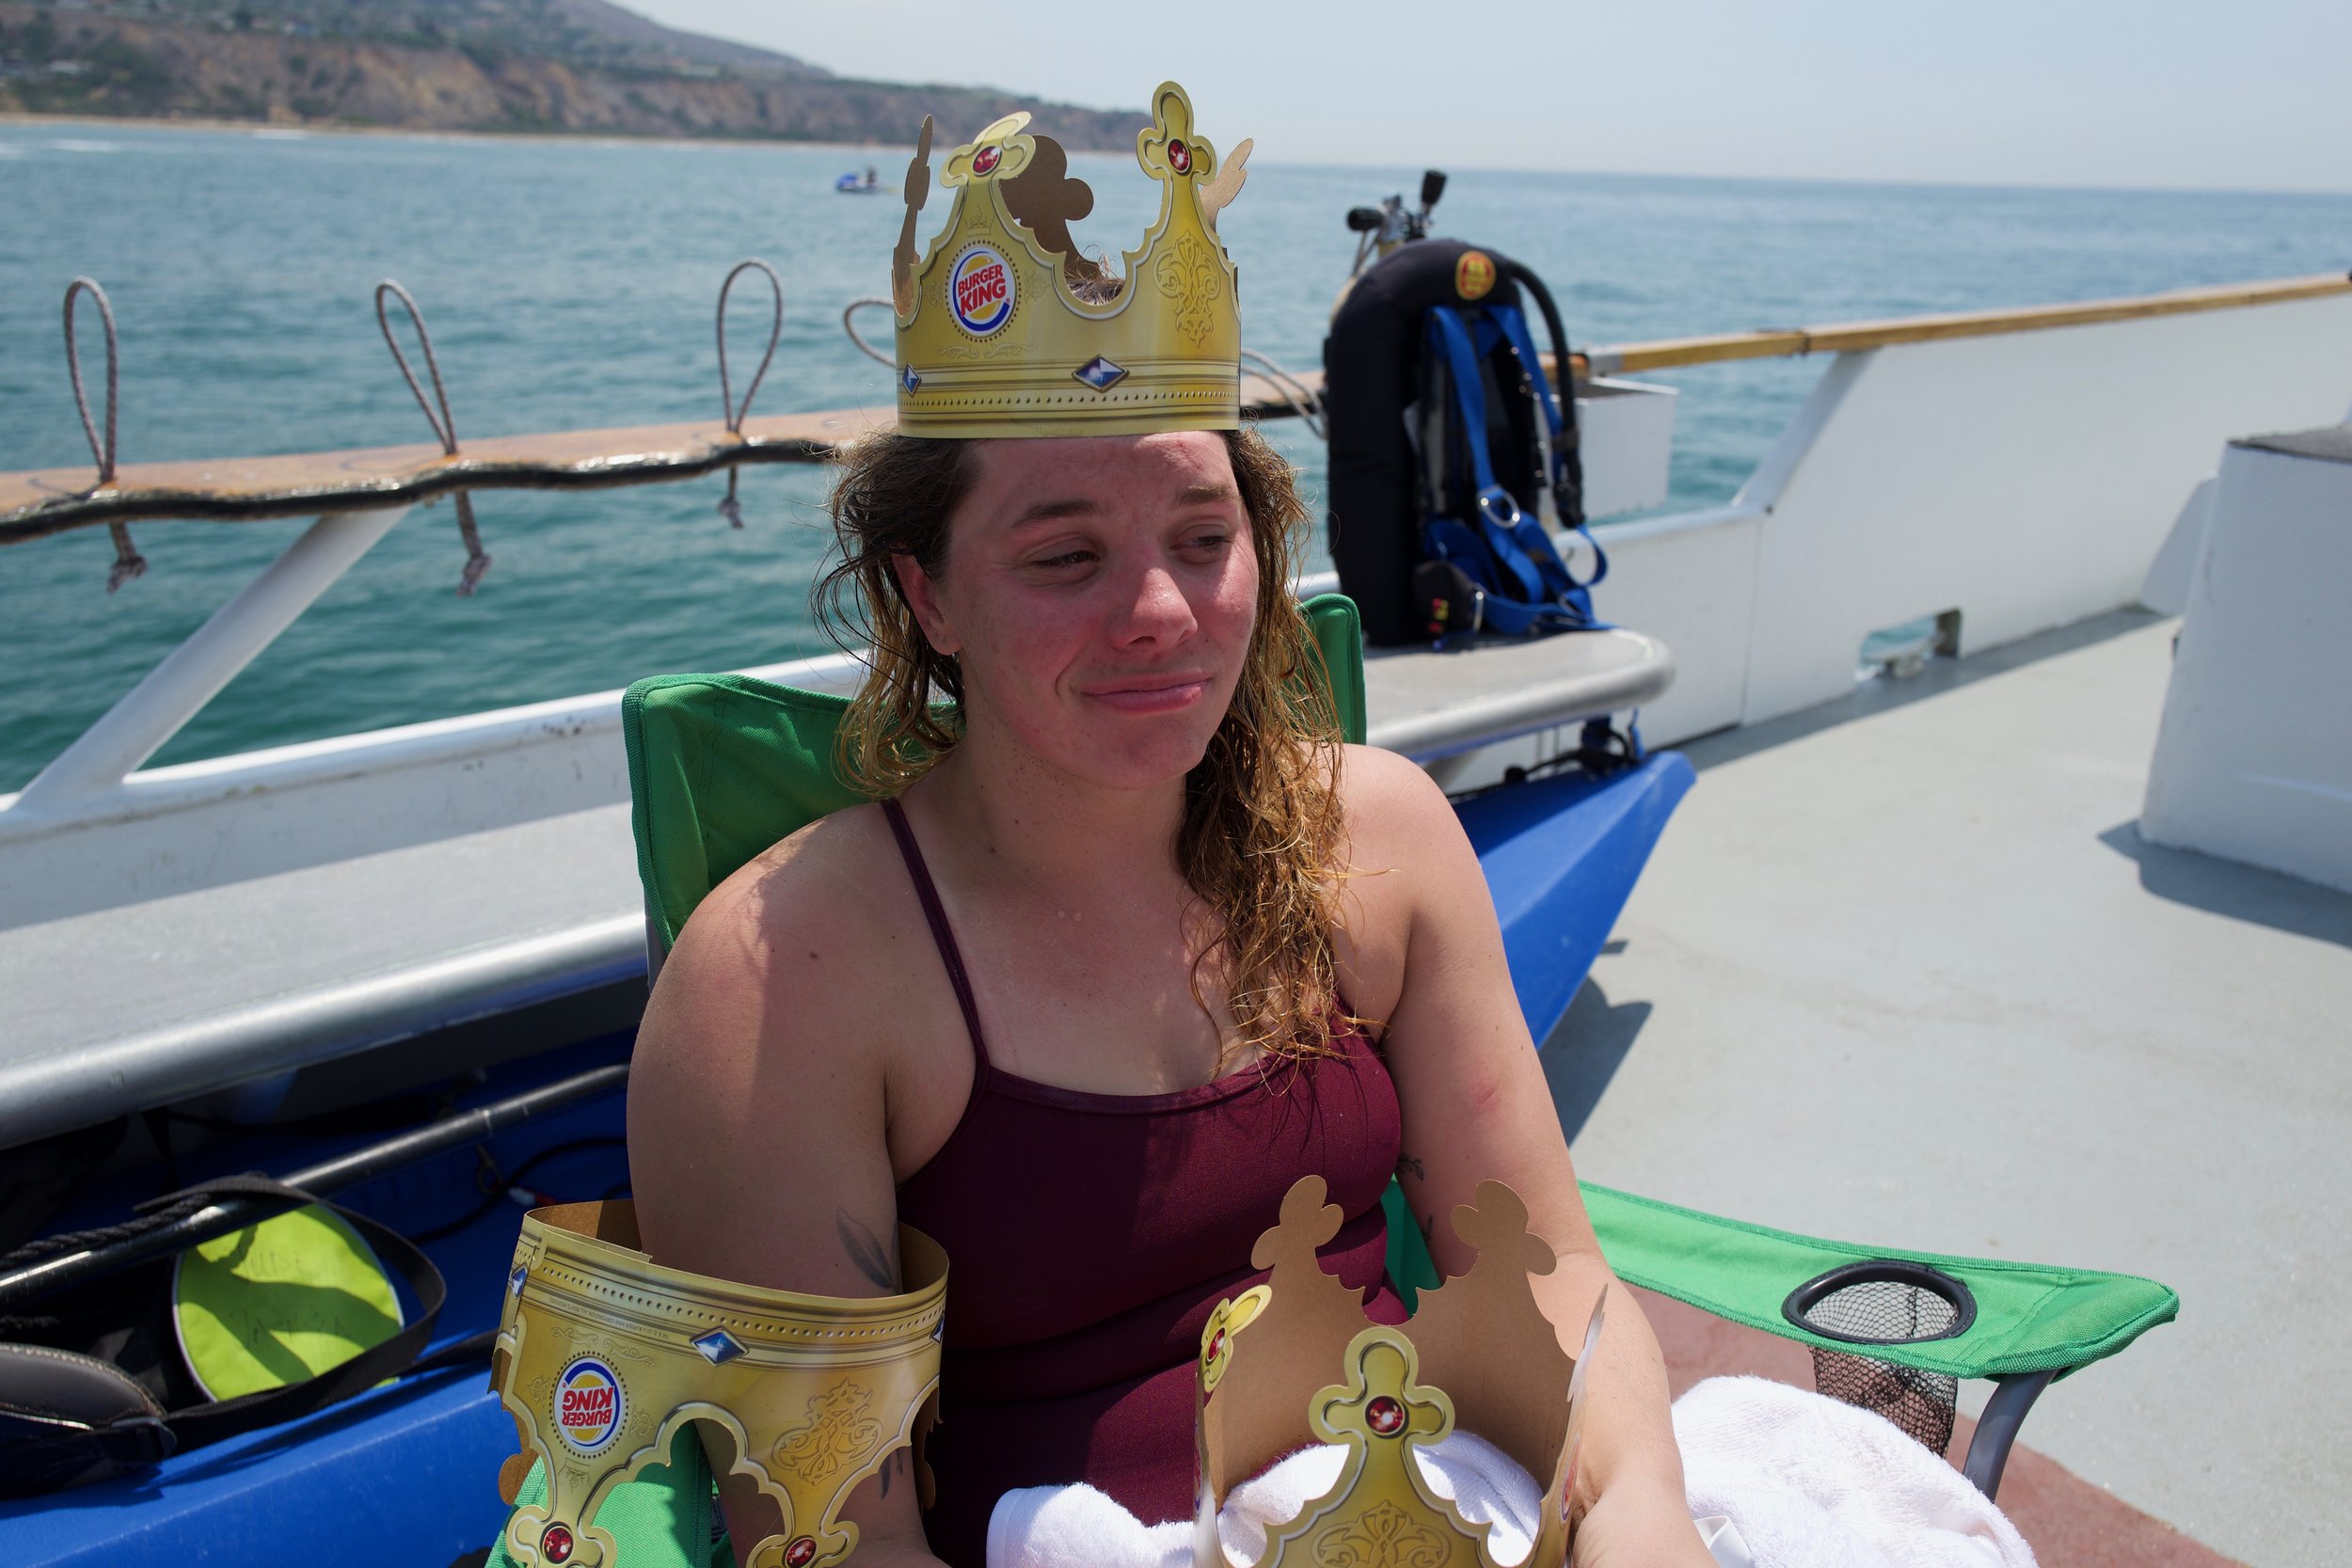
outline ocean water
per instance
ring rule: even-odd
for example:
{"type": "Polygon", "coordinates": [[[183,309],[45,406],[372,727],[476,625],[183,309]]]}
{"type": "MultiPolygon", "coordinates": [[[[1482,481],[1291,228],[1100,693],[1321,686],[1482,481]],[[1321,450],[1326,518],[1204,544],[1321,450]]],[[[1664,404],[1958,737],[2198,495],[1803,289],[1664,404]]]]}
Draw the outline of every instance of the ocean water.
{"type": "MultiPolygon", "coordinates": [[[[277,135],[17,122],[0,131],[0,471],[87,462],[63,362],[57,302],[76,273],[106,284],[122,331],[121,461],[326,450],[427,439],[426,428],[376,333],[370,293],[385,276],[405,281],[428,313],[461,437],[707,418],[719,398],[710,320],[720,278],[739,257],[768,257],[787,282],[786,330],[759,412],[886,402],[889,372],[855,353],[837,324],[849,300],[883,292],[899,203],[832,193],[835,175],[873,161],[895,182],[904,153],[764,146],[277,135]]],[[[2340,269],[2352,260],[2352,197],[1910,187],[1456,171],[1436,227],[1513,253],[1550,279],[1578,343],[2042,302],[2340,269]]],[[[805,592],[824,547],[820,469],[746,469],[739,532],[714,513],[724,480],[583,494],[484,493],[475,506],[496,565],[473,599],[452,594],[462,558],[448,505],[415,512],[158,754],[164,763],[614,687],[651,672],[739,666],[822,650],[805,592]]],[[[109,597],[104,530],[0,549],[0,791],[18,787],[297,534],[294,521],[135,525],[150,573],[109,597]]],[[[1354,252],[1344,209],[1417,184],[1419,170],[1288,167],[1268,159],[1222,222],[1242,271],[1247,341],[1295,366],[1315,365],[1328,305],[1354,252]]],[[[1801,402],[1820,365],[1775,360],[1681,372],[1673,505],[1728,499],[1801,402]]],[[[1080,240],[1113,254],[1141,235],[1154,190],[1126,158],[1073,158],[1098,196],[1080,240]]],[[[766,336],[765,289],[737,292],[739,367],[766,336]]],[[[1295,420],[1267,427],[1319,491],[1322,451],[1295,420]]],[[[93,388],[102,375],[91,312],[84,350],[93,388]]]]}

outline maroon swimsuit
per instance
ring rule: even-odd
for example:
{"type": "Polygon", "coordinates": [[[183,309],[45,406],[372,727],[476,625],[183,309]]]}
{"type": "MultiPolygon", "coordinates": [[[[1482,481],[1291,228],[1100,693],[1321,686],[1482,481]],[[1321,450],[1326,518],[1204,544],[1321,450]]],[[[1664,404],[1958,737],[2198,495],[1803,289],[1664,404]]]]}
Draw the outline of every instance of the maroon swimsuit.
{"type": "Polygon", "coordinates": [[[1199,1088],[1152,1095],[1104,1095],[1041,1085],[992,1068],[967,976],[934,886],[903,814],[896,800],[882,802],[966,1022],[976,1059],[973,1089],[960,1122],[936,1156],[898,1190],[898,1217],[939,1242],[950,1258],[940,1423],[927,1445],[938,1496],[925,1521],[930,1548],[954,1568],[984,1568],[987,1524],[996,1498],[1009,1488],[1089,1481],[1149,1524],[1189,1517],[1195,1502],[1192,1369],[1201,1329],[1216,1301],[1265,1277],[1248,1265],[1254,1241],[1277,1220],[1281,1196],[1301,1175],[1321,1174],[1347,1219],[1322,1255],[1329,1271],[1367,1292],[1370,1316],[1394,1323],[1406,1314],[1384,1276],[1386,1232],[1380,1200],[1400,1156],[1401,1121],[1392,1084],[1375,1050],[1352,1029],[1334,1039],[1342,1054],[1266,1076],[1255,1067],[1199,1088]]]}

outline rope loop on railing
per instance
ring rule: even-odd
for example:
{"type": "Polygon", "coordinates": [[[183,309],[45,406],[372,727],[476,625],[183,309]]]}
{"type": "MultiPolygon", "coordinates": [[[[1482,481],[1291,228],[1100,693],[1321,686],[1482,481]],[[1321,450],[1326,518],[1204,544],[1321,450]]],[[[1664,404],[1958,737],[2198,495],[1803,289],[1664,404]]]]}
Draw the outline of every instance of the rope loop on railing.
{"type": "MultiPolygon", "coordinates": [[[[716,315],[716,341],[723,419],[727,432],[739,439],[744,420],[778,349],[784,316],[784,293],[779,276],[769,262],[755,257],[740,261],[727,273],[720,291],[716,315]],[[764,275],[771,287],[772,314],[770,337],[760,362],[739,404],[732,397],[726,335],[726,314],[728,300],[735,282],[744,272],[755,269],[764,275]]],[[[743,527],[738,493],[739,465],[729,464],[727,493],[716,508],[737,530],[743,527]]]]}
{"type": "Polygon", "coordinates": [[[1282,366],[1264,354],[1244,347],[1239,352],[1240,360],[1253,366],[1273,385],[1317,439],[1327,439],[1321,397],[1282,366]]]}
{"type": "Polygon", "coordinates": [[[850,302],[843,310],[842,323],[844,329],[855,346],[868,357],[896,372],[896,362],[893,356],[882,352],[863,337],[854,325],[853,317],[858,310],[868,308],[881,308],[896,311],[895,301],[878,296],[862,298],[850,302]]]}
{"type": "MultiPolygon", "coordinates": [[[[460,453],[446,389],[424,319],[413,296],[396,280],[385,278],[376,285],[373,301],[379,327],[400,371],[447,457],[454,458],[460,453]],[[428,400],[392,330],[386,303],[388,294],[400,300],[418,335],[435,398],[428,400]]],[[[471,596],[494,560],[483,546],[468,490],[455,492],[454,510],[467,560],[456,593],[460,596],[471,596]]]]}
{"type": "MultiPolygon", "coordinates": [[[[72,388],[79,415],[98,470],[98,487],[109,485],[116,480],[119,381],[118,330],[111,304],[102,285],[85,275],[71,280],[63,300],[63,329],[72,388]],[[75,328],[77,301],[87,292],[96,304],[103,326],[105,356],[104,431],[103,440],[91,414],[82,375],[75,328]]],[[[124,583],[144,575],[148,563],[131,539],[127,527],[120,521],[109,521],[108,528],[117,554],[108,575],[107,593],[114,594],[124,583]]]]}
{"type": "Polygon", "coordinates": [[[720,293],[716,320],[716,340],[723,402],[723,414],[729,433],[738,435],[751,404],[774,357],[780,340],[784,309],[784,294],[780,278],[771,264],[756,257],[739,261],[727,274],[720,293]],[[765,352],[739,406],[733,400],[730,386],[726,341],[726,305],[735,282],[744,272],[755,269],[763,274],[771,286],[772,314],[771,332],[765,352]]]}
{"type": "Polygon", "coordinates": [[[374,292],[374,309],[382,334],[398,368],[447,455],[457,456],[459,450],[442,375],[421,309],[407,290],[396,280],[387,278],[378,283],[374,292]],[[433,387],[434,400],[428,400],[390,326],[386,302],[388,294],[397,298],[405,308],[417,333],[433,387]]]}

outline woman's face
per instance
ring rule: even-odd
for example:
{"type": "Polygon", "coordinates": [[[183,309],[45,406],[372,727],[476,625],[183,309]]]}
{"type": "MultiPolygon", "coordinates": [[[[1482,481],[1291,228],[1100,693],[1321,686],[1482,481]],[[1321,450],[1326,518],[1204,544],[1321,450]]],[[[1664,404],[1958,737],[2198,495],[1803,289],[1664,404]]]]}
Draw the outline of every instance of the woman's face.
{"type": "Polygon", "coordinates": [[[907,557],[894,562],[901,584],[932,646],[960,659],[968,726],[1001,725],[1024,752],[1057,771],[1107,787],[1136,788],[1182,776],[1200,761],[1231,702],[1251,641],[1259,578],[1253,541],[1223,437],[1199,431],[1125,437],[993,440],[975,444],[973,484],[951,519],[943,572],[930,578],[907,557]]]}

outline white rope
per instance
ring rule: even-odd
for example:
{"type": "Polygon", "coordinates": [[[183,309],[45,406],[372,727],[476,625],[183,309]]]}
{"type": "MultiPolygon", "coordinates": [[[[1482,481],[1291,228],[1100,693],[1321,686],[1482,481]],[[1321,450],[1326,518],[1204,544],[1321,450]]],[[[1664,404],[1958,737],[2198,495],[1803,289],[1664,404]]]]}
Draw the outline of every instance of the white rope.
{"type": "Polygon", "coordinates": [[[843,311],[842,320],[844,330],[860,351],[877,362],[895,372],[897,368],[895,358],[878,349],[858,332],[853,320],[855,312],[865,308],[882,308],[896,310],[895,303],[890,298],[867,297],[852,301],[843,311]]]}
{"type": "MultiPolygon", "coordinates": [[[[63,324],[71,383],[78,410],[98,470],[98,486],[112,485],[116,473],[119,402],[119,343],[115,318],[103,289],[92,278],[78,276],[70,284],[63,302],[63,324]],[[106,363],[105,381],[104,433],[103,442],[91,414],[82,377],[75,330],[75,306],[81,293],[87,293],[97,305],[103,329],[106,363]]],[[[118,554],[108,575],[107,592],[112,594],[125,582],[144,575],[148,562],[136,549],[124,524],[117,519],[107,525],[118,554]]]]}
{"type": "MultiPolygon", "coordinates": [[[[784,316],[784,293],[780,278],[771,264],[756,257],[737,262],[723,279],[717,307],[716,334],[723,404],[723,417],[728,433],[739,438],[742,423],[777,351],[784,316]],[[731,290],[739,275],[754,268],[763,274],[771,284],[773,303],[771,335],[762,357],[739,404],[733,400],[729,377],[726,340],[726,306],[731,290]]],[[[736,530],[743,527],[738,493],[739,464],[728,465],[727,493],[716,508],[736,530]]]]}
{"type": "Polygon", "coordinates": [[[1327,440],[1321,398],[1295,376],[1268,356],[1245,347],[1240,352],[1240,360],[1254,367],[1262,376],[1272,383],[1314,436],[1320,440],[1327,440]]]}
{"type": "MultiPolygon", "coordinates": [[[[387,278],[379,282],[374,292],[374,306],[381,331],[397,365],[447,456],[457,457],[459,449],[446,390],[426,325],[413,296],[398,281],[387,278]],[[429,402],[393,333],[387,309],[387,295],[396,297],[405,309],[418,334],[435,397],[429,402]]],[[[468,557],[456,593],[458,596],[471,596],[493,560],[485,549],[471,506],[469,492],[460,489],[454,496],[454,512],[468,557]]]]}

